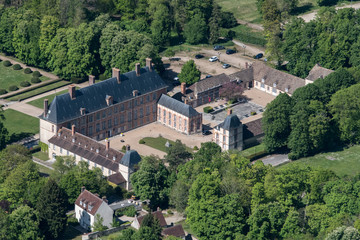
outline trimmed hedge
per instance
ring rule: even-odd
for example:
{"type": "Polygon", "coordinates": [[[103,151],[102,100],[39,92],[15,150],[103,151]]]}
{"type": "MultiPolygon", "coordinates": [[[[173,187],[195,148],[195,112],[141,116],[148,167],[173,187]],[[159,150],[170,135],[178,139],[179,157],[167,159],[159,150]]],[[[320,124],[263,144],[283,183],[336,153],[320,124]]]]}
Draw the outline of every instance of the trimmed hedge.
{"type": "Polygon", "coordinates": [[[213,108],[210,106],[205,107],[203,109],[204,113],[209,113],[213,111],[213,108]]]}
{"type": "Polygon", "coordinates": [[[33,72],[32,71],[30,68],[25,68],[24,71],[25,74],[29,74],[33,72]]]}
{"type": "Polygon", "coordinates": [[[12,65],[10,61],[6,60],[3,62],[3,65],[6,67],[10,67],[12,65]]]}
{"type": "Polygon", "coordinates": [[[18,87],[14,85],[12,85],[9,87],[9,91],[14,91],[18,90],[18,87]]]}
{"type": "Polygon", "coordinates": [[[84,82],[86,80],[83,78],[78,78],[72,77],[71,80],[72,83],[77,84],[84,82]]]}
{"type": "Polygon", "coordinates": [[[6,94],[8,92],[4,89],[0,89],[0,95],[6,94]]]}
{"type": "Polygon", "coordinates": [[[255,111],[252,111],[250,114],[253,116],[257,114],[255,111]]]}
{"type": "Polygon", "coordinates": [[[20,83],[20,86],[23,87],[27,87],[31,85],[28,81],[24,81],[20,83]]]}
{"type": "Polygon", "coordinates": [[[139,144],[145,144],[145,141],[142,139],[140,139],[139,142],[139,144]]]}
{"type": "Polygon", "coordinates": [[[38,77],[34,77],[31,79],[31,83],[40,83],[41,81],[38,77]]]}
{"type": "Polygon", "coordinates": [[[39,71],[34,71],[33,73],[33,77],[35,77],[39,78],[41,75],[39,71]]]}
{"type": "Polygon", "coordinates": [[[16,70],[21,70],[22,68],[19,64],[15,64],[14,66],[13,64],[13,69],[16,70]]]}

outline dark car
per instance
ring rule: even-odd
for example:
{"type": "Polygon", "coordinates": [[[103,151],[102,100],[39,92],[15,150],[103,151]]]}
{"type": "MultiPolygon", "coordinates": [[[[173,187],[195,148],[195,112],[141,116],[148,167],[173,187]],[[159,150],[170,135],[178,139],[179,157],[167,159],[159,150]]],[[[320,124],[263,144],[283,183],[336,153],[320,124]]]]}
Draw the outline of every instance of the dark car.
{"type": "Polygon", "coordinates": [[[203,130],[202,133],[202,135],[209,135],[212,133],[208,130],[203,130]]]}
{"type": "Polygon", "coordinates": [[[203,55],[199,54],[195,55],[196,60],[197,59],[200,59],[204,57],[203,55]]]}
{"type": "Polygon", "coordinates": [[[227,49],[226,51],[226,55],[227,53],[228,55],[236,53],[236,51],[232,49],[227,49]]]}
{"type": "Polygon", "coordinates": [[[229,68],[230,67],[232,66],[229,64],[225,64],[227,63],[223,64],[222,68],[223,67],[225,69],[229,68]]]}
{"type": "Polygon", "coordinates": [[[258,54],[253,58],[258,59],[259,59],[263,57],[263,53],[260,53],[258,54]]]}
{"type": "Polygon", "coordinates": [[[213,76],[211,75],[206,75],[205,79],[206,78],[211,78],[213,76]]]}
{"type": "Polygon", "coordinates": [[[217,50],[221,50],[225,49],[225,47],[220,45],[216,45],[215,47],[214,45],[214,50],[217,51],[217,50]]]}

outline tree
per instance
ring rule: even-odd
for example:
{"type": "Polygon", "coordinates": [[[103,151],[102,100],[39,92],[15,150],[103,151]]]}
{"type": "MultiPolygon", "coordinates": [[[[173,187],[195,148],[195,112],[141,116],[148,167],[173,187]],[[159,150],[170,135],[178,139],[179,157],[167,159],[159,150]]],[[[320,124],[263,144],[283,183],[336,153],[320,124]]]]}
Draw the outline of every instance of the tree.
{"type": "Polygon", "coordinates": [[[300,221],[300,217],[298,211],[297,211],[293,208],[291,208],[288,213],[284,224],[281,230],[280,235],[284,238],[292,238],[300,235],[301,231],[300,221]]]}
{"type": "Polygon", "coordinates": [[[177,166],[178,166],[185,163],[186,162],[192,157],[192,154],[186,150],[186,145],[181,142],[180,140],[176,140],[175,143],[168,148],[167,149],[167,154],[165,157],[165,161],[168,162],[171,170],[176,170],[177,166]]]}
{"type": "Polygon", "coordinates": [[[102,218],[100,214],[96,214],[95,217],[94,223],[92,227],[92,229],[94,232],[99,231],[103,231],[107,229],[108,229],[108,227],[103,225],[103,220],[104,222],[103,216],[102,218]]]}
{"type": "Polygon", "coordinates": [[[179,79],[181,82],[185,82],[186,84],[190,85],[199,81],[201,74],[201,73],[197,68],[195,63],[194,60],[188,60],[183,66],[179,75],[178,74],[179,79]]]}
{"type": "Polygon", "coordinates": [[[282,93],[277,96],[275,100],[268,104],[262,120],[265,136],[263,141],[267,149],[267,151],[271,152],[283,147],[287,145],[289,135],[291,131],[290,120],[290,116],[294,103],[291,97],[284,93],[282,93]]]}
{"type": "Polygon", "coordinates": [[[190,44],[198,44],[204,42],[207,38],[207,26],[204,17],[200,14],[195,14],[187,24],[185,25],[183,34],[184,34],[186,41],[190,44]]]}
{"type": "Polygon", "coordinates": [[[220,36],[220,28],[221,14],[221,10],[218,4],[214,3],[214,4],[211,17],[209,20],[209,43],[212,44],[213,44],[218,41],[218,39],[220,36]]]}
{"type": "Polygon", "coordinates": [[[56,36],[56,32],[59,27],[59,22],[57,18],[53,16],[44,16],[41,21],[40,26],[40,30],[39,45],[41,56],[42,54],[41,60],[43,61],[41,65],[43,66],[41,67],[46,67],[46,64],[48,60],[49,56],[48,57],[49,52],[46,52],[46,49],[50,43],[52,39],[56,36]]]}
{"type": "Polygon", "coordinates": [[[221,87],[219,90],[219,96],[231,101],[234,101],[240,98],[242,95],[244,91],[243,87],[235,81],[231,81],[233,82],[229,82],[221,86],[221,87]]]}
{"type": "Polygon", "coordinates": [[[170,196],[170,204],[174,206],[175,206],[176,210],[180,212],[184,212],[187,206],[189,192],[190,186],[180,180],[177,180],[174,184],[171,189],[170,196]]]}
{"type": "Polygon", "coordinates": [[[46,239],[60,239],[64,230],[65,230],[67,217],[66,215],[67,207],[67,198],[65,194],[61,188],[57,184],[54,180],[50,178],[42,190],[40,196],[41,196],[37,204],[36,208],[39,212],[40,228],[46,239]]]}
{"type": "Polygon", "coordinates": [[[358,231],[358,230],[353,227],[349,227],[343,226],[336,229],[327,235],[326,240],[358,240],[360,239],[360,235],[358,231]]]}
{"type": "Polygon", "coordinates": [[[171,31],[171,18],[167,4],[168,3],[164,1],[152,0],[150,2],[150,7],[155,8],[154,12],[152,15],[152,22],[150,27],[152,35],[152,38],[155,44],[158,45],[162,46],[166,44],[169,40],[171,31]],[[151,6],[154,5],[156,6],[151,6]]]}

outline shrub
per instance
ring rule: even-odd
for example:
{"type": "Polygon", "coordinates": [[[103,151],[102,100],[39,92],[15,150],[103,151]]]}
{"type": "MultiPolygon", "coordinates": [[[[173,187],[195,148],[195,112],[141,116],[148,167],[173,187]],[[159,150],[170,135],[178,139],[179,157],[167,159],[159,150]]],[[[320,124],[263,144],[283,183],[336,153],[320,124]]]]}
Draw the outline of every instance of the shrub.
{"type": "Polygon", "coordinates": [[[27,87],[31,85],[28,81],[24,81],[20,83],[20,86],[23,87],[27,87]]]}
{"type": "Polygon", "coordinates": [[[14,91],[18,90],[18,87],[16,85],[12,85],[9,87],[9,91],[14,91]]]}
{"type": "Polygon", "coordinates": [[[129,217],[133,217],[135,216],[137,212],[134,206],[131,206],[127,207],[116,210],[115,215],[117,216],[121,216],[125,215],[129,217]]]}
{"type": "Polygon", "coordinates": [[[6,94],[8,92],[4,89],[0,89],[0,95],[6,94]]]}
{"type": "Polygon", "coordinates": [[[194,145],[193,150],[197,150],[196,151],[200,149],[196,146],[195,147],[194,145]]]}
{"type": "Polygon", "coordinates": [[[213,111],[213,108],[210,106],[205,107],[203,109],[204,113],[209,113],[213,111]]]}
{"type": "Polygon", "coordinates": [[[30,68],[25,68],[24,71],[25,74],[29,74],[33,72],[32,71],[30,68]]]}
{"type": "Polygon", "coordinates": [[[39,78],[41,75],[39,71],[34,71],[33,73],[33,77],[35,77],[39,78]]]}
{"type": "Polygon", "coordinates": [[[145,144],[145,141],[142,139],[140,139],[139,142],[139,144],[145,144]]]}
{"type": "Polygon", "coordinates": [[[21,70],[22,68],[19,64],[15,64],[14,66],[13,64],[13,69],[16,70],[21,70]]]}
{"type": "Polygon", "coordinates": [[[166,49],[164,52],[164,56],[169,57],[171,57],[175,55],[175,52],[171,49],[166,49]]]}
{"type": "Polygon", "coordinates": [[[175,214],[170,210],[171,209],[167,210],[167,214],[171,215],[175,214]]]}
{"type": "Polygon", "coordinates": [[[126,151],[126,146],[124,144],[122,147],[122,151],[126,151]]]}
{"type": "Polygon", "coordinates": [[[31,79],[31,83],[40,83],[41,81],[38,77],[34,77],[31,79]]]}
{"type": "Polygon", "coordinates": [[[6,67],[8,67],[12,65],[10,61],[7,60],[3,62],[3,65],[6,67]]]}
{"type": "Polygon", "coordinates": [[[257,114],[255,111],[252,111],[250,114],[253,116],[257,114]]]}
{"type": "Polygon", "coordinates": [[[67,220],[67,223],[72,226],[77,226],[79,224],[77,219],[73,217],[69,217],[67,220]]]}
{"type": "Polygon", "coordinates": [[[82,78],[78,78],[72,77],[71,80],[72,83],[77,84],[84,82],[84,79],[82,78]]]}
{"type": "Polygon", "coordinates": [[[109,77],[104,74],[100,74],[99,76],[99,80],[102,81],[108,79],[109,77]]]}

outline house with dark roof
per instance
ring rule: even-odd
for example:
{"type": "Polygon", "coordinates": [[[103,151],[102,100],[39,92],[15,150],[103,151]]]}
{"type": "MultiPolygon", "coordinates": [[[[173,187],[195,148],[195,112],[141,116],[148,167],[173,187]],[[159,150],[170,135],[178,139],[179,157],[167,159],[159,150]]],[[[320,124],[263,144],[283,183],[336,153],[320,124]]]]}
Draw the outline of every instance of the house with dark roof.
{"type": "Polygon", "coordinates": [[[264,136],[265,135],[263,130],[262,127],[262,118],[243,124],[243,139],[244,147],[250,147],[259,144],[264,136]]]}
{"type": "Polygon", "coordinates": [[[56,135],[49,139],[48,144],[49,147],[48,152],[50,159],[54,159],[58,156],[70,156],[74,158],[77,165],[81,161],[87,162],[90,169],[99,168],[104,176],[108,177],[108,181],[114,184],[122,187],[127,190],[131,190],[130,176],[136,169],[141,159],[140,155],[135,150],[130,150],[130,146],[128,144],[126,153],[123,153],[110,147],[110,141],[106,139],[104,145],[95,140],[75,131],[75,126],[73,125],[71,130],[64,127],[60,129],[56,135]]]}
{"type": "Polygon", "coordinates": [[[185,239],[185,233],[183,228],[181,224],[173,226],[163,229],[162,234],[162,236],[166,237],[171,236],[177,237],[183,239],[185,239]]]}
{"type": "Polygon", "coordinates": [[[147,124],[156,121],[156,116],[157,102],[162,93],[167,93],[167,86],[159,75],[154,70],[150,59],[146,59],[146,67],[140,69],[140,64],[136,64],[134,71],[121,74],[119,69],[114,68],[112,72],[112,78],[96,83],[93,76],[89,76],[89,86],[76,90],[74,86],[70,86],[68,93],[63,94],[56,96],[49,106],[47,98],[44,102],[44,112],[40,117],[40,141],[48,144],[48,140],[57,133],[60,128],[65,127],[70,129],[72,125],[75,125],[79,132],[84,135],[97,140],[101,140],[112,136],[147,124]]]}
{"type": "MultiPolygon", "coordinates": [[[[151,213],[157,220],[158,218],[159,223],[162,228],[166,227],[167,225],[166,221],[161,211],[159,210],[158,210],[151,213]]],[[[137,217],[138,216],[136,216],[134,221],[132,222],[131,226],[138,230],[141,226],[141,224],[145,216],[145,215],[137,217]]]]}
{"type": "Polygon", "coordinates": [[[196,133],[202,131],[202,114],[198,112],[191,106],[168,96],[164,94],[162,94],[158,102],[157,109],[158,112],[157,115],[158,118],[157,121],[177,131],[187,134],[191,134],[196,133]]]}
{"type": "Polygon", "coordinates": [[[322,79],[324,78],[333,72],[335,71],[322,67],[320,64],[316,64],[311,70],[308,75],[305,79],[305,84],[313,83],[316,80],[320,78],[322,79]]]}
{"type": "Polygon", "coordinates": [[[95,221],[95,217],[98,213],[103,219],[103,225],[110,228],[113,220],[113,216],[114,212],[108,205],[106,197],[100,198],[99,195],[90,192],[83,187],[82,186],[81,192],[75,202],[75,216],[81,226],[85,229],[91,230],[93,226],[95,221]]]}

